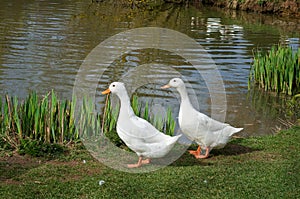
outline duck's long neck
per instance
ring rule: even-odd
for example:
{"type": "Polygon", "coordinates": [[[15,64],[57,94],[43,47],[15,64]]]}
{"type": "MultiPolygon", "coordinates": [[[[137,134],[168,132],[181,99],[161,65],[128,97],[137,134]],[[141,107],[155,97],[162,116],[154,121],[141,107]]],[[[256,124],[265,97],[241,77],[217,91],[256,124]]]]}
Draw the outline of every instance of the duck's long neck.
{"type": "Polygon", "coordinates": [[[177,89],[181,97],[181,107],[184,106],[192,106],[190,102],[190,99],[189,99],[187,91],[185,86],[180,86],[182,87],[178,87],[177,89]]]}
{"type": "Polygon", "coordinates": [[[127,93],[127,91],[123,91],[125,92],[119,93],[117,94],[120,100],[120,105],[121,103],[120,107],[119,118],[127,118],[131,117],[134,113],[131,106],[130,101],[130,99],[127,93]]]}

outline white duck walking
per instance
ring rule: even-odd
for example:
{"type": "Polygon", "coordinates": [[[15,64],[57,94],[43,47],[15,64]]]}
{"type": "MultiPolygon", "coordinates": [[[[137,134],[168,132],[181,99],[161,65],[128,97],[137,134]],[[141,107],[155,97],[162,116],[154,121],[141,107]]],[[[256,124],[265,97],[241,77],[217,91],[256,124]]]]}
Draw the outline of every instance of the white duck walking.
{"type": "Polygon", "coordinates": [[[196,151],[188,151],[197,158],[207,158],[211,149],[216,148],[223,148],[227,143],[232,135],[244,129],[242,128],[235,128],[226,123],[219,122],[198,111],[194,108],[190,102],[185,85],[182,79],[178,78],[174,78],[169,81],[169,83],[161,88],[165,88],[164,89],[172,87],[176,88],[180,95],[181,99],[179,114],[178,122],[180,127],[182,131],[191,141],[195,141],[199,146],[196,151]],[[205,148],[205,155],[201,155],[201,147],[205,148]]]}
{"type": "Polygon", "coordinates": [[[117,131],[118,135],[130,149],[134,151],[139,157],[138,164],[129,164],[128,167],[131,168],[139,167],[145,164],[150,163],[150,158],[160,158],[166,155],[172,148],[178,139],[181,135],[176,136],[172,137],[160,132],[153,126],[145,120],[135,115],[132,108],[130,104],[130,100],[125,87],[123,83],[119,82],[114,82],[110,84],[109,88],[102,92],[102,94],[106,94],[111,93],[115,94],[119,97],[121,104],[118,118],[117,123],[117,131]]]}

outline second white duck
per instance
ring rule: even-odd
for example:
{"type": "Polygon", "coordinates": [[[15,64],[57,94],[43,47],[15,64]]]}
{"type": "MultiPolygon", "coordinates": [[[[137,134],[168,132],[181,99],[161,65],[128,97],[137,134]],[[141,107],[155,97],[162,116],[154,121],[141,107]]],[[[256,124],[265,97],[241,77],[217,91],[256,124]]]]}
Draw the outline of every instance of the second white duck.
{"type": "Polygon", "coordinates": [[[237,128],[233,127],[226,123],[219,122],[196,110],[192,105],[189,99],[187,91],[184,83],[182,79],[178,78],[174,78],[169,81],[169,83],[161,88],[165,88],[164,89],[172,87],[176,88],[180,95],[181,99],[178,121],[181,130],[191,141],[195,141],[199,146],[196,151],[188,151],[197,158],[207,158],[211,149],[216,148],[223,148],[227,143],[232,135],[244,129],[242,128],[237,128]],[[201,147],[205,148],[205,153],[203,156],[201,153],[201,147]]]}
{"type": "Polygon", "coordinates": [[[147,121],[135,115],[131,106],[129,97],[126,89],[123,83],[119,82],[114,82],[110,84],[108,89],[102,92],[102,94],[106,94],[111,93],[115,94],[119,97],[120,101],[120,109],[118,118],[117,123],[117,131],[118,135],[130,149],[134,151],[139,157],[138,164],[129,164],[128,167],[131,168],[139,167],[145,164],[150,163],[150,158],[160,158],[166,155],[171,150],[178,139],[181,135],[176,136],[172,137],[163,133],[159,131],[147,121]]]}

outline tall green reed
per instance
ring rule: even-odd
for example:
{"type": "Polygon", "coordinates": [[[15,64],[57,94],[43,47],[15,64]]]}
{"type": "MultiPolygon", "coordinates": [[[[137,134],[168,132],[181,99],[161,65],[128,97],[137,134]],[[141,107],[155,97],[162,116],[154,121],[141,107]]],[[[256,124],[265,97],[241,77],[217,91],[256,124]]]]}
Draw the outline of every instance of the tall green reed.
{"type": "Polygon", "coordinates": [[[290,95],[297,94],[295,93],[300,92],[300,47],[297,52],[293,52],[292,48],[288,47],[278,46],[273,46],[268,53],[256,50],[254,53],[254,61],[250,71],[250,74],[248,82],[249,88],[250,88],[251,83],[257,84],[258,86],[266,91],[273,91],[278,93],[282,93],[290,95]]]}

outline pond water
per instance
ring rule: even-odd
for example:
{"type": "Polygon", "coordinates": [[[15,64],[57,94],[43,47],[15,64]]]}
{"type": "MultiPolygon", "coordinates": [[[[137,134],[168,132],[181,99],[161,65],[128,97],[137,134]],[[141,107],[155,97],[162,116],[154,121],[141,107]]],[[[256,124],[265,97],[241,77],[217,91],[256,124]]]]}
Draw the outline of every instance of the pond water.
{"type": "MultiPolygon", "coordinates": [[[[270,134],[281,125],[278,118],[282,118],[286,115],[283,101],[278,97],[248,90],[248,80],[249,70],[251,66],[253,49],[260,48],[268,49],[274,44],[283,43],[297,49],[300,43],[299,36],[299,24],[296,19],[289,19],[288,26],[282,26],[284,20],[275,16],[264,16],[257,14],[222,10],[197,5],[183,6],[177,6],[167,5],[158,11],[136,10],[117,5],[97,4],[79,0],[41,1],[1,0],[0,5],[0,94],[16,95],[22,98],[26,97],[30,91],[36,91],[41,95],[45,94],[54,89],[61,98],[71,98],[77,73],[86,56],[99,44],[105,40],[123,31],[144,27],[158,27],[171,29],[187,35],[203,47],[214,62],[222,77],[225,90],[221,94],[226,96],[225,109],[216,110],[227,115],[225,121],[235,126],[245,128],[241,136],[270,134]]],[[[99,92],[107,88],[110,82],[128,78],[127,72],[141,65],[154,69],[148,78],[158,79],[156,83],[141,86],[133,90],[144,100],[153,105],[152,109],[170,106],[175,107],[173,111],[174,117],[178,112],[178,100],[174,91],[163,91],[159,88],[163,83],[167,83],[171,76],[181,75],[189,84],[189,92],[193,92],[193,101],[199,110],[209,115],[213,112],[211,104],[211,93],[202,77],[188,61],[171,52],[155,49],[144,49],[142,50],[133,50],[118,57],[105,71],[97,83],[96,101],[99,112],[104,103],[104,98],[99,92]],[[176,70],[177,74],[167,70],[162,70],[163,66],[171,66],[176,70]]],[[[135,42],[144,42],[142,37],[135,42]]],[[[116,46],[112,46],[112,52],[116,46]]]]}

